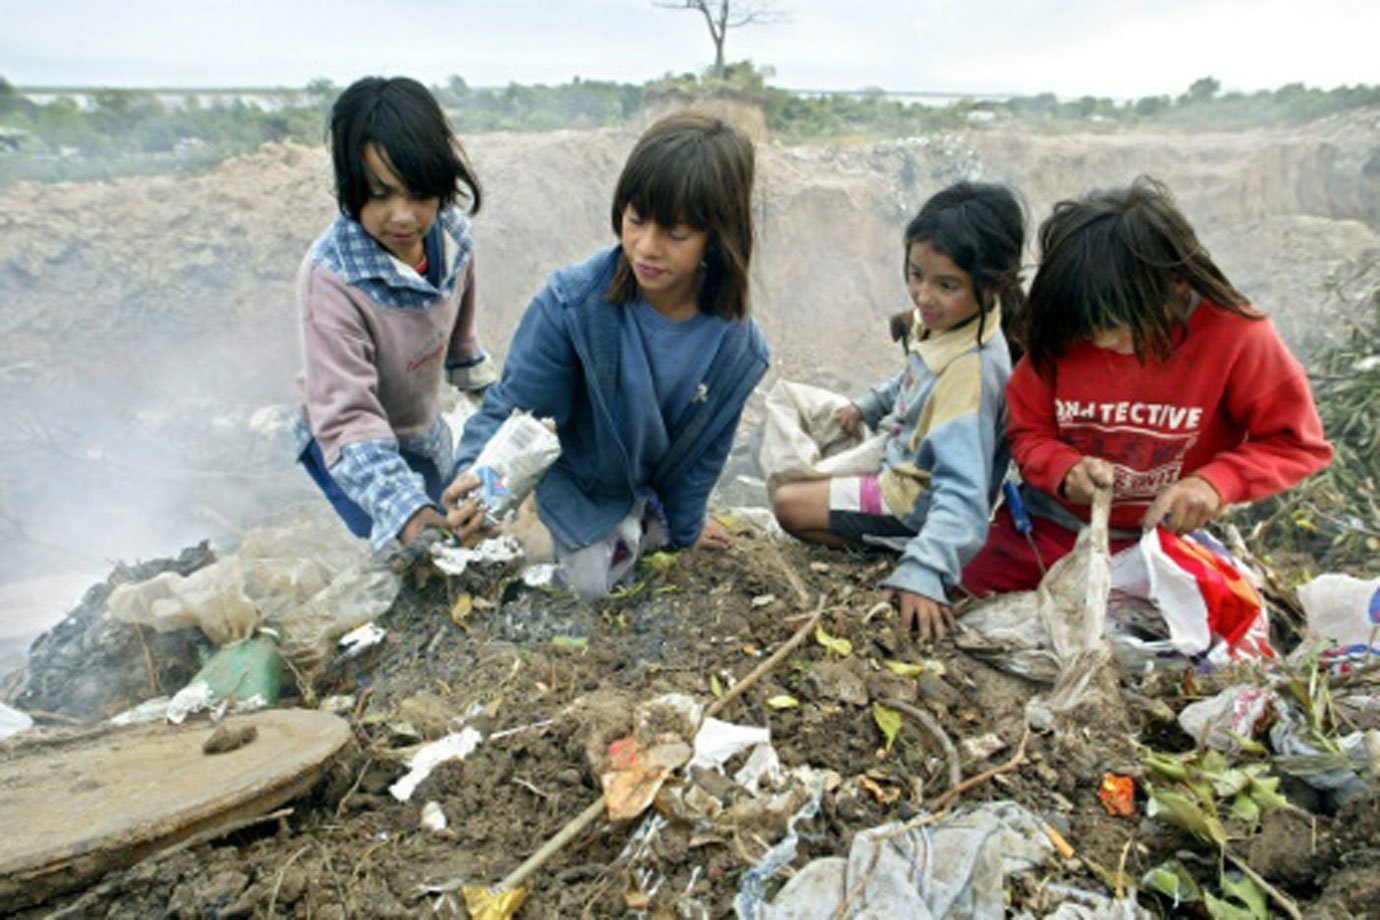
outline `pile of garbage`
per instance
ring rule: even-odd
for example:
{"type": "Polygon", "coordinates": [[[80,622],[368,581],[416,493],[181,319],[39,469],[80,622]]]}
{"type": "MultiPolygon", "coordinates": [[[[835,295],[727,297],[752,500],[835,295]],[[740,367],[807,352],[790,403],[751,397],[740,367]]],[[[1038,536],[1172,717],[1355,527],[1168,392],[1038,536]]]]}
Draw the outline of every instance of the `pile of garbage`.
{"type": "MultiPolygon", "coordinates": [[[[759,510],[720,515],[735,544],[726,553],[651,554],[609,598],[591,606],[555,586],[552,566],[506,535],[466,547],[440,541],[404,560],[373,557],[334,521],[311,517],[248,532],[233,554],[194,553],[172,564],[121,571],[36,646],[27,671],[0,698],[0,770],[15,773],[89,743],[116,755],[137,737],[170,745],[211,775],[273,761],[252,710],[320,710],[326,753],[298,767],[316,788],[272,782],[274,794],[236,798],[234,819],[209,825],[197,804],[198,837],[167,830],[125,848],[100,841],[69,872],[70,852],[21,871],[44,874],[42,895],[20,883],[20,864],[0,862],[0,908],[77,913],[463,915],[807,918],[844,916],[1134,918],[1177,912],[1226,918],[1326,915],[1371,908],[1380,885],[1380,578],[1326,573],[1293,590],[1233,533],[1153,534],[1113,557],[1107,545],[1108,496],[1102,495],[1074,551],[1052,567],[1038,589],[969,605],[954,641],[927,646],[893,632],[894,612],[873,588],[891,559],[802,546],[783,539],[759,510]]],[[[98,798],[108,812],[122,809],[120,767],[111,767],[98,798]]]]}

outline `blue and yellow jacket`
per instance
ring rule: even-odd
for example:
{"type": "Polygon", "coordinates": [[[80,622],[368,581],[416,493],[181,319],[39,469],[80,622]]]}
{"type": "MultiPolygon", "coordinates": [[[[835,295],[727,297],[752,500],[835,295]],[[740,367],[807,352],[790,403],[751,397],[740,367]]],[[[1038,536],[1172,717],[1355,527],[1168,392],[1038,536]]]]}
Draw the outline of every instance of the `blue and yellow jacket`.
{"type": "Polygon", "coordinates": [[[928,339],[917,320],[904,370],[856,401],[870,427],[889,434],[878,484],[888,510],[917,532],[905,545],[899,566],[882,584],[947,603],[947,590],[958,585],[963,565],[975,555],[985,541],[990,515],[1007,468],[1005,388],[1011,374],[1010,356],[996,309],[986,315],[980,344],[975,321],[928,339]]]}

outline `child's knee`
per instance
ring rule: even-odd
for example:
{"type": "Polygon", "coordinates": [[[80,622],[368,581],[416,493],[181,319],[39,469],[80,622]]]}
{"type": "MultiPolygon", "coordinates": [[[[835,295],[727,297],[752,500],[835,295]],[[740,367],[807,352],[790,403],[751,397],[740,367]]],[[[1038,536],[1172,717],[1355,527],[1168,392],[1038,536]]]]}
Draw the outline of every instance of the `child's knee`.
{"type": "Polygon", "coordinates": [[[812,507],[810,490],[803,483],[792,483],[781,486],[775,493],[773,510],[779,524],[788,532],[796,533],[815,528],[817,522],[813,519],[817,516],[812,507]]]}

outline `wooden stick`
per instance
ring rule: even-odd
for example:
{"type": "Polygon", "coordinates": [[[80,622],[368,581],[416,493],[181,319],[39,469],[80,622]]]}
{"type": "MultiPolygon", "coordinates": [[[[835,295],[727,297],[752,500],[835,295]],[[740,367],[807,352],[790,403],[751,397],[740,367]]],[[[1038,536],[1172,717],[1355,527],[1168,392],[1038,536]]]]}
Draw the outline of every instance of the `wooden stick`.
{"type": "Polygon", "coordinates": [[[1026,747],[1030,733],[1027,727],[1016,752],[1009,760],[998,766],[978,774],[962,782],[950,789],[930,803],[929,810],[936,813],[948,806],[949,803],[967,791],[997,776],[1014,771],[1026,762],[1026,747]]]}
{"type": "Polygon", "coordinates": [[[1302,916],[1296,903],[1285,894],[1262,877],[1244,860],[1229,850],[1224,848],[1223,852],[1227,858],[1231,862],[1269,895],[1292,920],[1302,920],[1302,916]]]}
{"type": "Polygon", "coordinates": [[[705,711],[704,718],[709,718],[716,715],[774,668],[813,634],[824,612],[824,600],[822,596],[819,603],[807,621],[796,632],[791,638],[709,706],[705,711]]]}
{"type": "Polygon", "coordinates": [[[949,788],[954,788],[962,784],[962,772],[958,753],[952,741],[939,722],[927,711],[899,699],[888,699],[883,701],[884,705],[907,715],[921,723],[939,743],[944,752],[948,766],[949,780],[949,788]]]}

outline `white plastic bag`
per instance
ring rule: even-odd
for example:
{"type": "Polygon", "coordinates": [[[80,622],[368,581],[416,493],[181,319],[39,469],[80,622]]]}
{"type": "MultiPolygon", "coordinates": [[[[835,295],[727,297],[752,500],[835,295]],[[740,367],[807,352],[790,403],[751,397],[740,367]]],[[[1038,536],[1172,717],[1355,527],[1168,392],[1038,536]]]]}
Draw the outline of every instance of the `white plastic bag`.
{"type": "Polygon", "coordinates": [[[835,416],[837,410],[851,403],[846,397],[818,387],[782,380],[776,383],[767,394],[763,439],[758,458],[766,480],[768,496],[772,496],[780,485],[789,482],[879,472],[887,436],[871,432],[864,424],[853,435],[843,431],[835,416]]]}
{"type": "Polygon", "coordinates": [[[1380,578],[1365,580],[1342,574],[1329,573],[1320,576],[1298,588],[1298,596],[1307,616],[1307,629],[1310,637],[1335,644],[1348,651],[1355,645],[1364,653],[1367,646],[1376,644],[1377,633],[1380,629],[1380,578]]]}

